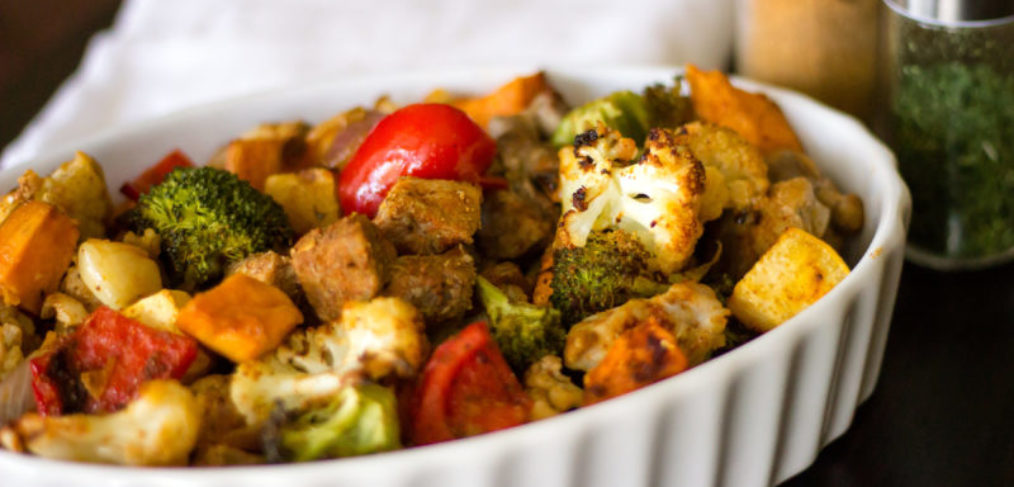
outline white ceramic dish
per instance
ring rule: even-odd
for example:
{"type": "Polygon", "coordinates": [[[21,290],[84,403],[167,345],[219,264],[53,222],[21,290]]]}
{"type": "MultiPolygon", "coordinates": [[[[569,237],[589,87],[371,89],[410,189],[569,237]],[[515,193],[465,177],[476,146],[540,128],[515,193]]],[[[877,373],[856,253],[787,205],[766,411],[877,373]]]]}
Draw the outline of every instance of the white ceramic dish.
{"type": "MultiPolygon", "coordinates": [[[[551,419],[492,434],[442,444],[365,457],[301,464],[203,469],[142,469],[58,462],[0,451],[0,483],[5,485],[268,486],[291,485],[306,486],[599,486],[670,485],[693,486],[766,486],[786,479],[811,464],[820,449],[847,429],[857,406],[871,394],[877,379],[900,274],[910,203],[908,192],[895,170],[894,156],[856,121],[803,96],[739,79],[736,84],[765,92],[780,104],[812,157],[837,184],[862,196],[866,210],[865,227],[846,255],[853,273],[823,299],[778,328],[733,351],[668,380],[621,397],[551,419]]],[[[381,93],[403,102],[417,100],[435,87],[481,93],[531,69],[521,68],[358,78],[236,99],[113,131],[79,142],[0,173],[0,189],[11,188],[26,166],[44,175],[81,149],[103,163],[110,188],[116,188],[168,151],[179,146],[197,160],[206,160],[222,143],[259,122],[304,118],[316,122],[350,106],[368,103],[381,93]]],[[[572,104],[619,89],[638,89],[649,83],[670,81],[677,67],[604,70],[548,69],[551,81],[572,104]]]]}

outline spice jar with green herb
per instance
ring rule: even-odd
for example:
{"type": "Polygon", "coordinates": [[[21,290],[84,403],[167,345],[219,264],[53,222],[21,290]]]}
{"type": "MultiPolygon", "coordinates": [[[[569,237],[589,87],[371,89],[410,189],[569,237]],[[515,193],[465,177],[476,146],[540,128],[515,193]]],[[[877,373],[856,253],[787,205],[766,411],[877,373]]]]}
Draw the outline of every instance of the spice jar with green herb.
{"type": "Polygon", "coordinates": [[[881,130],[898,157],[899,167],[913,194],[909,257],[915,262],[941,269],[977,268],[1014,259],[1014,12],[1010,2],[885,0],[887,7],[883,77],[886,95],[881,130]]]}

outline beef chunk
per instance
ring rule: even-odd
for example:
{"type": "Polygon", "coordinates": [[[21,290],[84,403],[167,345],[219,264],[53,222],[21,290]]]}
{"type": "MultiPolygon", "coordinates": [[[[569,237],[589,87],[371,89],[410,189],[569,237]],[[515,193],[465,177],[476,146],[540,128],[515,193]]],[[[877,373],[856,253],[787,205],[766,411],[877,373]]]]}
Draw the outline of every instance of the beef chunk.
{"type": "Polygon", "coordinates": [[[480,207],[482,200],[481,190],[474,184],[444,180],[434,180],[406,177],[400,179],[391,189],[379,208],[378,213],[374,221],[384,236],[392,242],[401,254],[429,255],[442,253],[459,243],[471,244],[473,235],[480,226],[480,207]]]}
{"type": "Polygon", "coordinates": [[[350,300],[367,300],[377,295],[387,282],[396,255],[393,246],[383,238],[375,225],[362,214],[352,214],[324,228],[313,229],[297,241],[291,251],[292,265],[308,300],[322,321],[328,321],[338,318],[343,304],[350,300]]]}
{"type": "Polygon", "coordinates": [[[526,254],[536,246],[547,241],[552,237],[555,226],[553,218],[549,217],[535,202],[513,191],[501,190],[493,193],[483,204],[482,213],[483,224],[478,234],[479,246],[485,257],[497,260],[518,258],[526,254]]]}
{"type": "Polygon", "coordinates": [[[391,273],[391,282],[383,294],[401,298],[412,304],[420,311],[427,323],[441,322],[461,318],[471,307],[476,275],[474,259],[460,246],[439,255],[417,256],[399,256],[391,273]]]}
{"type": "Polygon", "coordinates": [[[296,302],[301,301],[302,290],[295,272],[292,266],[290,257],[278,254],[272,250],[251,255],[231,265],[227,271],[228,275],[241,273],[263,282],[274,286],[280,289],[296,302]]]}

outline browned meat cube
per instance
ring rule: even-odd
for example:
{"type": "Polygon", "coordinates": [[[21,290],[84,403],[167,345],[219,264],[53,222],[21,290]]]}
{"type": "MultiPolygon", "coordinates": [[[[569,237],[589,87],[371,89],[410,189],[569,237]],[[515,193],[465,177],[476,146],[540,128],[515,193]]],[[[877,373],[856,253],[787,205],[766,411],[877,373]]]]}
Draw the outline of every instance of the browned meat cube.
{"type": "Polygon", "coordinates": [[[352,300],[366,300],[378,295],[388,280],[390,269],[396,256],[393,246],[381,236],[376,226],[362,214],[352,214],[324,228],[313,229],[297,241],[291,251],[292,265],[308,300],[322,321],[328,321],[339,318],[343,303],[352,300]]]}
{"type": "Polygon", "coordinates": [[[242,273],[260,281],[278,287],[297,303],[301,300],[302,292],[298,279],[291,263],[291,258],[269,250],[269,251],[253,254],[231,265],[227,271],[228,275],[242,273]]]}
{"type": "Polygon", "coordinates": [[[471,244],[473,235],[480,226],[480,207],[482,200],[482,193],[478,186],[469,183],[444,180],[434,180],[406,177],[400,179],[392,188],[380,206],[374,221],[386,238],[392,242],[401,254],[428,255],[441,253],[460,243],[471,244]]]}
{"type": "Polygon", "coordinates": [[[398,257],[391,273],[391,282],[383,294],[401,298],[416,306],[428,324],[461,318],[471,307],[476,272],[473,258],[459,246],[440,255],[398,257]]]}
{"type": "Polygon", "coordinates": [[[547,216],[536,203],[521,195],[509,190],[495,191],[482,206],[483,225],[478,234],[479,247],[485,257],[496,260],[517,258],[526,254],[539,244],[547,241],[553,236],[555,219],[547,216]]]}

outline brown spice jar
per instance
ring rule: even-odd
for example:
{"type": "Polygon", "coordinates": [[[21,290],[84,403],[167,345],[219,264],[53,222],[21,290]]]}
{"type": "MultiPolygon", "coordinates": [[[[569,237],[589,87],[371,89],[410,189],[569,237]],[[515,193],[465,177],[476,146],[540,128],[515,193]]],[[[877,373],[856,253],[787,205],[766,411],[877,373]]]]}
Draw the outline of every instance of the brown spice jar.
{"type": "Polygon", "coordinates": [[[876,62],[880,0],[737,0],[736,70],[744,76],[798,90],[867,121],[873,112],[873,96],[876,79],[876,62]]]}

